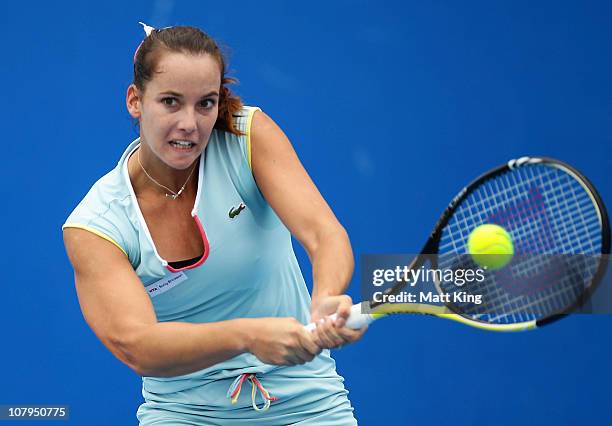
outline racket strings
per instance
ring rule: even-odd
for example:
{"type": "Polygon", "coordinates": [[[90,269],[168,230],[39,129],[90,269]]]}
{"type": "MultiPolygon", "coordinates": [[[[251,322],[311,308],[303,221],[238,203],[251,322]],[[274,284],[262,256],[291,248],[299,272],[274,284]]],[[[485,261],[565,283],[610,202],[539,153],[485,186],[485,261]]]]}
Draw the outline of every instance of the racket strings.
{"type": "MultiPolygon", "coordinates": [[[[478,225],[495,219],[496,214],[501,216],[506,208],[515,204],[525,203],[526,195],[535,188],[541,193],[543,201],[548,205],[547,214],[550,222],[561,228],[559,233],[569,235],[570,239],[563,241],[556,253],[595,253],[599,250],[601,243],[599,216],[587,192],[577,181],[558,169],[547,166],[536,166],[532,165],[513,170],[487,182],[479,187],[462,203],[446,226],[440,246],[440,252],[452,251],[456,253],[465,252],[465,243],[470,232],[478,225]],[[589,233],[586,238],[570,238],[585,232],[589,233]],[[536,173],[531,169],[536,167],[546,169],[536,173]],[[582,224],[582,230],[576,227],[578,222],[582,224]],[[570,205],[569,199],[574,200],[570,205]]],[[[522,215],[510,215],[506,213],[508,217],[507,223],[498,223],[503,226],[509,225],[514,227],[513,238],[515,245],[525,242],[527,234],[531,243],[537,243],[538,233],[528,230],[533,224],[522,215]]],[[[533,247],[535,253],[546,253],[546,245],[541,242],[533,247]]]]}
{"type": "Polygon", "coordinates": [[[481,305],[457,302],[452,305],[457,311],[472,318],[494,323],[516,323],[552,315],[573,304],[590,284],[599,264],[598,256],[601,252],[601,221],[598,209],[586,188],[570,174],[559,168],[541,164],[519,167],[487,180],[466,197],[457,208],[442,233],[439,249],[439,268],[477,267],[467,253],[467,238],[474,228],[485,223],[494,223],[504,227],[511,234],[515,250],[515,256],[511,263],[500,271],[486,273],[485,280],[458,288],[452,283],[439,283],[442,292],[463,292],[482,295],[484,301],[481,305]]]}

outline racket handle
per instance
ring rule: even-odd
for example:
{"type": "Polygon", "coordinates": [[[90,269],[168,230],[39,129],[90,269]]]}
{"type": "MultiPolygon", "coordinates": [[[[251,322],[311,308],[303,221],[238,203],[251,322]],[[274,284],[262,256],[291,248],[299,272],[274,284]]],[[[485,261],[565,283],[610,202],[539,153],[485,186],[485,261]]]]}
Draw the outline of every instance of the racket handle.
{"type": "MultiPolygon", "coordinates": [[[[371,323],[374,319],[373,315],[367,314],[363,314],[361,310],[361,305],[360,303],[354,304],[351,308],[349,316],[347,319],[345,326],[352,329],[359,329],[365,325],[371,323]]],[[[305,326],[308,331],[312,331],[316,329],[316,324],[312,322],[305,326]]],[[[333,314],[327,317],[333,321],[334,321],[338,315],[333,314]]]]}

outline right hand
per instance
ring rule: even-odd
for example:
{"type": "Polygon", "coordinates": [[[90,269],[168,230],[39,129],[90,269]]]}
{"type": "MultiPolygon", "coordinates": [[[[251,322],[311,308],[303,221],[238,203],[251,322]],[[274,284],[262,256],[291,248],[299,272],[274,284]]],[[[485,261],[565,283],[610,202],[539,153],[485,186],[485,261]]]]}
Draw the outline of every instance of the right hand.
{"type": "Polygon", "coordinates": [[[294,365],[303,364],[312,360],[322,349],[315,340],[312,333],[306,330],[302,324],[293,318],[259,318],[254,320],[253,334],[248,346],[248,351],[254,355],[261,361],[267,364],[282,365],[294,365]]]}

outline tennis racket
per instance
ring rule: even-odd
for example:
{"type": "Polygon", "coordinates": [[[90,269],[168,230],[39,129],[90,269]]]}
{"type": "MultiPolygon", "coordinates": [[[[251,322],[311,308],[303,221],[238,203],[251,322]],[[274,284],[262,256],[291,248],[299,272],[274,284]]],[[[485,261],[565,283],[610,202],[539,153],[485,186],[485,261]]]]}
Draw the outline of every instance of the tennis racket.
{"type": "MultiPolygon", "coordinates": [[[[567,164],[551,158],[523,157],[498,167],[480,176],[460,191],[443,213],[420,253],[409,265],[408,269],[456,269],[472,259],[467,252],[467,238],[474,228],[485,223],[497,224],[507,230],[512,237],[515,253],[511,262],[500,270],[485,271],[483,281],[460,287],[462,292],[482,295],[485,301],[479,305],[452,301],[441,304],[425,303],[385,303],[374,299],[353,305],[346,326],[357,329],[379,318],[396,313],[426,314],[448,319],[482,329],[494,331],[519,331],[533,329],[549,324],[582,306],[588,299],[605,273],[610,246],[610,230],[606,209],[594,186],[579,172],[567,164]]],[[[450,294],[459,288],[455,284],[434,278],[433,286],[438,295],[450,294]]],[[[398,295],[408,287],[408,281],[396,281],[383,292],[387,295],[398,295]]],[[[305,327],[312,331],[316,324],[310,323],[305,327]]]]}

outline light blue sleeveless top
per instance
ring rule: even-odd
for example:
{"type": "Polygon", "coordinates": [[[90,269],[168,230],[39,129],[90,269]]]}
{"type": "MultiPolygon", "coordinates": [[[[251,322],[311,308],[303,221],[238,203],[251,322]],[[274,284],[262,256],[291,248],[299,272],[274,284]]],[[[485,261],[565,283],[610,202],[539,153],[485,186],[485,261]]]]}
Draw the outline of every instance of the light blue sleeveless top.
{"type": "MultiPolygon", "coordinates": [[[[239,136],[215,129],[201,158],[198,174],[198,188],[192,215],[200,230],[205,248],[203,258],[196,264],[176,271],[158,253],[138,205],[128,174],[127,160],[139,145],[139,138],[129,145],[116,167],[97,182],[68,218],[64,226],[82,228],[94,233],[118,246],[126,255],[150,296],[159,322],[175,321],[197,323],[215,322],[237,318],[280,317],[294,317],[305,325],[310,319],[310,297],[293,250],[290,233],[261,194],[252,175],[250,164],[250,125],[254,112],[259,108],[244,107],[235,118],[237,127],[245,135],[239,136]]],[[[194,389],[205,392],[213,389],[212,383],[228,385],[243,373],[254,373],[265,386],[267,376],[310,379],[308,389],[317,384],[311,380],[318,377],[336,382],[328,391],[344,397],[346,393],[327,349],[311,362],[301,366],[283,367],[264,364],[253,355],[246,353],[191,374],[168,378],[143,376],[143,394],[146,399],[194,389]]],[[[251,407],[251,400],[245,395],[234,407],[224,394],[213,403],[218,411],[251,407]]],[[[268,388],[272,395],[286,391],[268,388]]],[[[305,392],[301,387],[291,391],[305,392]]],[[[286,382],[287,387],[297,386],[286,382]]],[[[283,411],[292,410],[287,405],[283,411]]]]}

